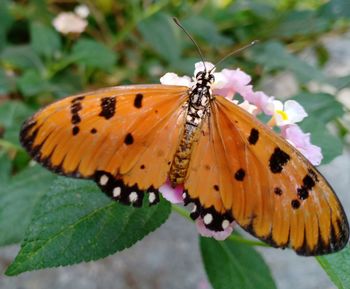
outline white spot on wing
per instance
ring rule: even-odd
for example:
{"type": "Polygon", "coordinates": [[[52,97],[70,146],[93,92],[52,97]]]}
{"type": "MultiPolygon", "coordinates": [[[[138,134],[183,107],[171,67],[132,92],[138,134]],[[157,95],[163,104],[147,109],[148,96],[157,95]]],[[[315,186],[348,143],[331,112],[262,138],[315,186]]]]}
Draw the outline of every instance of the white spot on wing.
{"type": "Polygon", "coordinates": [[[191,212],[193,213],[197,211],[197,206],[194,204],[191,212]]]}
{"type": "Polygon", "coordinates": [[[208,213],[204,216],[203,221],[205,222],[203,223],[207,225],[209,224],[213,221],[213,217],[212,214],[208,213]]]}
{"type": "Polygon", "coordinates": [[[131,192],[129,195],[129,201],[132,203],[136,201],[137,201],[138,197],[138,194],[135,192],[131,192]]]}
{"type": "Polygon", "coordinates": [[[222,226],[223,230],[227,229],[229,227],[230,223],[229,221],[225,219],[224,221],[223,219],[222,226]]]}
{"type": "Polygon", "coordinates": [[[117,187],[113,189],[113,197],[119,197],[121,193],[121,188],[119,187],[117,187]]]}
{"type": "Polygon", "coordinates": [[[109,179],[107,175],[102,175],[100,178],[99,182],[101,186],[105,186],[107,183],[109,179]]]}
{"type": "Polygon", "coordinates": [[[150,192],[149,195],[149,201],[150,203],[154,203],[154,202],[156,199],[156,194],[154,192],[150,192]]]}

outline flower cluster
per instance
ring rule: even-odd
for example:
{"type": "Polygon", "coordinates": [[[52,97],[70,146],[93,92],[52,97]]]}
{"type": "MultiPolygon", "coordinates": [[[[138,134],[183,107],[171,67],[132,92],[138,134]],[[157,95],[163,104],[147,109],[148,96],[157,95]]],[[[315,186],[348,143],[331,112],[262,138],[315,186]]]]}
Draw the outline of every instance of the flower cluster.
{"type": "Polygon", "coordinates": [[[56,30],[61,33],[66,35],[69,34],[76,34],[74,35],[80,34],[85,31],[86,27],[87,27],[88,23],[86,19],[88,16],[90,12],[87,6],[83,5],[78,5],[74,10],[74,12],[63,12],[59,14],[54,18],[52,23],[56,30]]]}
{"type": "MultiPolygon", "coordinates": [[[[213,94],[224,96],[228,99],[254,115],[262,113],[270,117],[268,124],[272,128],[275,126],[279,127],[281,136],[284,138],[297,149],[314,165],[319,165],[323,157],[320,148],[314,145],[310,141],[310,133],[304,133],[297,123],[302,121],[307,115],[303,107],[297,102],[293,100],[288,100],[284,103],[276,99],[272,96],[267,96],[263,91],[254,91],[251,83],[251,77],[247,74],[239,69],[232,70],[230,69],[224,69],[220,72],[214,72],[215,81],[212,86],[213,94]],[[233,98],[238,94],[243,98],[243,102],[240,103],[233,98]]],[[[195,78],[191,78],[187,76],[180,77],[174,73],[166,73],[160,80],[161,84],[174,85],[182,85],[190,87],[194,85],[195,78]]],[[[206,228],[202,219],[198,218],[196,221],[197,229],[201,235],[213,237],[219,240],[225,239],[232,233],[233,227],[233,222],[225,231],[219,232],[210,231],[206,228]]],[[[183,186],[178,186],[174,189],[171,187],[169,181],[160,188],[160,191],[166,199],[173,203],[182,203],[182,198],[183,186]]],[[[194,76],[198,72],[204,70],[204,64],[201,62],[195,64],[195,69],[194,76]]],[[[215,66],[211,63],[205,61],[205,67],[208,71],[215,66]]]]}

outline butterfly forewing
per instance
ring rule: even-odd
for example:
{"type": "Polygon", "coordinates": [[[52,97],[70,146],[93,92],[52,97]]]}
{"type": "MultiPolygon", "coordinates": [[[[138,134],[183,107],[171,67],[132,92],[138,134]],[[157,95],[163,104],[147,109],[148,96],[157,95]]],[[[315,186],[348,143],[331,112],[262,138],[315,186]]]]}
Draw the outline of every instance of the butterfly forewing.
{"type": "Polygon", "coordinates": [[[214,144],[221,142],[221,146],[214,145],[217,166],[224,162],[231,173],[231,181],[219,181],[224,208],[231,208],[234,219],[244,228],[254,235],[266,241],[274,246],[283,247],[290,246],[300,254],[309,255],[328,253],[339,250],[346,245],[349,235],[348,223],[342,207],[335,193],[321,174],[293,147],[266,126],[257,121],[254,117],[236,105],[218,95],[212,104],[212,122],[217,124],[210,127],[214,144]],[[217,152],[222,149],[222,153],[217,152]]]}
{"type": "Polygon", "coordinates": [[[120,176],[128,187],[137,184],[139,189],[146,189],[151,186],[158,187],[164,183],[184,125],[185,103],[188,97],[188,88],[180,86],[148,85],[138,85],[136,86],[120,86],[65,98],[56,102],[41,110],[24,124],[21,134],[21,141],[33,158],[48,168],[64,175],[85,178],[94,178],[96,172],[102,171],[114,176],[120,176]]]}

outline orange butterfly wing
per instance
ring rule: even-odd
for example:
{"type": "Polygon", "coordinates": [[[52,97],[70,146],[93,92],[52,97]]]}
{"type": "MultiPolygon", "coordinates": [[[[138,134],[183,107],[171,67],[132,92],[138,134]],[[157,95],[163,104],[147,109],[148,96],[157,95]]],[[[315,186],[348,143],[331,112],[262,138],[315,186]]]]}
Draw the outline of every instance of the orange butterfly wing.
{"type": "Polygon", "coordinates": [[[127,203],[133,202],[138,206],[144,190],[156,191],[166,180],[184,125],[186,109],[184,104],[188,98],[188,88],[181,86],[151,85],[135,85],[114,87],[93,92],[69,97],[58,101],[41,110],[24,124],[21,134],[21,141],[33,158],[49,169],[64,175],[83,178],[94,178],[104,191],[111,196],[127,203]]]}
{"type": "Polygon", "coordinates": [[[258,121],[251,115],[221,96],[216,96],[211,105],[211,115],[205,121],[200,139],[194,148],[185,184],[187,196],[186,202],[193,202],[197,205],[193,217],[201,215],[207,227],[219,231],[224,229],[232,219],[253,235],[276,247],[292,247],[298,254],[305,255],[323,254],[338,251],[346,245],[349,237],[349,226],[342,207],[332,189],[324,178],[296,149],[266,126],[258,121]]]}

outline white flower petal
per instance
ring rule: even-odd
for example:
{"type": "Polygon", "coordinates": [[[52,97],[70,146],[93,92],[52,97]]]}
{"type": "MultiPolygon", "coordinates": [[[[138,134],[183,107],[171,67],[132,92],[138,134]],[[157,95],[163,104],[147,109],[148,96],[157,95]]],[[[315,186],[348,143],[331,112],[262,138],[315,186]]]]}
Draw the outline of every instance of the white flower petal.
{"type": "Polygon", "coordinates": [[[291,123],[296,123],[302,121],[305,117],[309,116],[308,115],[304,109],[297,101],[293,100],[287,100],[284,105],[285,109],[285,111],[289,117],[291,123]]]}
{"type": "Polygon", "coordinates": [[[238,105],[242,108],[247,111],[251,114],[256,115],[258,111],[258,110],[257,106],[251,104],[247,101],[245,99],[245,101],[238,105]]]}
{"type": "Polygon", "coordinates": [[[198,72],[203,71],[205,71],[205,68],[206,68],[207,71],[211,70],[214,66],[215,65],[209,62],[205,62],[205,67],[204,66],[203,62],[197,62],[195,65],[194,77],[195,76],[196,76],[198,72]]]}
{"type": "Polygon", "coordinates": [[[279,110],[283,111],[284,109],[283,103],[281,101],[277,100],[273,100],[274,109],[275,111],[279,110]]]}
{"type": "Polygon", "coordinates": [[[88,24],[88,22],[72,12],[64,12],[59,14],[56,18],[54,18],[52,23],[56,30],[61,33],[64,34],[74,33],[79,34],[83,32],[88,24]]]}
{"type": "Polygon", "coordinates": [[[189,87],[193,86],[192,85],[192,83],[190,77],[186,76],[180,77],[176,74],[171,72],[169,72],[160,78],[160,80],[161,84],[166,85],[181,85],[189,87]]]}
{"type": "Polygon", "coordinates": [[[88,6],[81,4],[83,5],[77,5],[79,6],[75,7],[74,11],[79,17],[83,18],[87,18],[89,16],[90,12],[88,6]]]}

